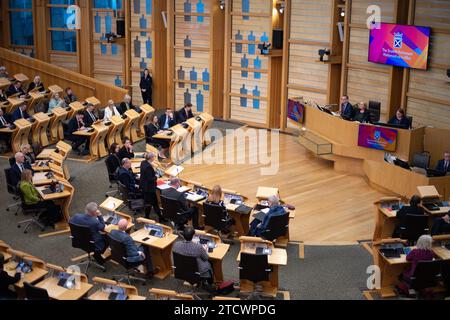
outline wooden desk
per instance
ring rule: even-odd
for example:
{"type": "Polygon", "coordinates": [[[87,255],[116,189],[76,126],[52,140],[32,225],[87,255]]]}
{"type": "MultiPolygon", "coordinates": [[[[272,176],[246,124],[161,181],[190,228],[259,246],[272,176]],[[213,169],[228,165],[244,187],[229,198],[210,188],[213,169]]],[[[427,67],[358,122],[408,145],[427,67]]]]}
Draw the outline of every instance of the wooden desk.
{"type": "Polygon", "coordinates": [[[156,288],[152,288],[148,291],[152,294],[153,294],[156,300],[160,300],[164,299],[171,300],[189,300],[187,301],[194,300],[194,299],[193,295],[177,293],[176,291],[172,290],[160,289],[156,288]]]}
{"type": "Polygon", "coordinates": [[[432,250],[436,257],[437,257],[442,260],[450,260],[450,250],[442,246],[433,246],[432,250]]]}
{"type": "MultiPolygon", "coordinates": [[[[128,220],[127,221],[128,223],[127,228],[127,232],[132,229],[135,225],[133,222],[133,218],[130,216],[124,213],[118,211],[114,211],[114,213],[122,219],[128,220]]],[[[118,228],[118,226],[117,225],[109,224],[110,225],[106,225],[104,232],[109,233],[113,230],[117,230],[118,228]]]]}
{"type": "Polygon", "coordinates": [[[9,96],[8,101],[10,104],[9,108],[5,111],[8,113],[12,113],[16,110],[18,106],[19,106],[26,102],[25,101],[23,98],[15,97],[10,97],[9,96]]]}
{"type": "Polygon", "coordinates": [[[280,198],[279,190],[278,188],[270,187],[258,187],[256,197],[259,200],[267,200],[269,197],[274,195],[280,198]]]}
{"type": "MultiPolygon", "coordinates": [[[[275,297],[278,291],[279,281],[278,276],[279,270],[279,266],[287,265],[287,254],[286,249],[274,248],[272,242],[264,240],[260,238],[252,237],[240,237],[239,239],[241,243],[241,249],[236,260],[240,262],[240,255],[242,252],[246,253],[255,254],[256,250],[256,246],[264,246],[272,249],[272,253],[268,257],[268,262],[272,269],[272,270],[269,274],[269,281],[262,282],[263,290],[264,293],[275,297]]],[[[253,292],[254,283],[244,279],[240,279],[241,292],[253,292]]]]}
{"type": "Polygon", "coordinates": [[[49,127],[50,119],[47,114],[41,112],[36,114],[32,117],[36,120],[34,124],[33,122],[32,129],[32,141],[36,141],[40,143],[42,147],[45,147],[49,145],[49,140],[47,134],[47,128],[49,127]]]}
{"type": "Polygon", "coordinates": [[[40,186],[47,185],[51,184],[52,180],[52,179],[47,178],[46,176],[48,172],[36,172],[33,176],[33,184],[36,186],[40,186]]]}
{"type": "Polygon", "coordinates": [[[49,277],[35,285],[38,287],[44,289],[46,289],[50,298],[56,300],[79,300],[88,294],[89,290],[92,290],[93,285],[83,281],[78,282],[79,288],[71,290],[58,286],[59,279],[54,277],[49,277]]]}
{"type": "Polygon", "coordinates": [[[29,94],[31,97],[31,99],[29,103],[28,102],[27,112],[32,115],[33,114],[35,113],[35,106],[42,102],[45,98],[45,94],[38,91],[34,91],[36,92],[29,92],[29,94]]]}
{"type": "Polygon", "coordinates": [[[109,126],[109,130],[106,138],[106,142],[109,149],[113,143],[119,144],[117,145],[122,146],[122,134],[123,128],[125,124],[125,120],[121,118],[123,117],[118,116],[115,116],[111,117],[111,123],[109,126]]]}
{"type": "Polygon", "coordinates": [[[97,122],[92,125],[92,126],[95,130],[96,134],[91,140],[92,145],[93,143],[93,148],[97,149],[97,156],[100,158],[106,157],[108,154],[108,152],[105,147],[105,140],[108,133],[109,129],[103,122],[97,122]]]}
{"type": "Polygon", "coordinates": [[[95,97],[90,97],[85,99],[85,102],[87,102],[91,104],[96,108],[97,108],[101,105],[101,101],[95,97]]]}
{"type": "Polygon", "coordinates": [[[214,117],[211,115],[207,113],[201,113],[199,116],[202,121],[202,141],[203,145],[207,146],[208,145],[211,143],[211,138],[208,130],[211,126],[214,121],[214,117]]]}
{"type": "Polygon", "coordinates": [[[77,112],[82,111],[86,108],[85,107],[81,102],[77,101],[76,101],[69,104],[70,109],[68,112],[67,118],[70,119],[74,116],[77,112]]]}
{"type": "Polygon", "coordinates": [[[99,207],[106,210],[110,212],[113,212],[117,210],[123,204],[123,200],[118,199],[113,197],[109,197],[99,205],[99,207]]]}
{"type": "Polygon", "coordinates": [[[169,150],[170,156],[171,161],[177,164],[181,163],[186,157],[191,155],[191,143],[189,139],[188,141],[189,136],[188,134],[188,130],[184,128],[181,124],[179,124],[172,127],[171,129],[176,137],[172,140],[170,146],[169,150]]]}
{"type": "Polygon", "coordinates": [[[93,143],[94,141],[95,136],[98,134],[94,127],[93,129],[95,130],[90,131],[84,130],[80,130],[73,132],[73,134],[79,136],[84,137],[89,140],[89,160],[94,160],[98,158],[98,144],[93,143]]]}
{"type": "Polygon", "coordinates": [[[139,137],[141,138],[145,138],[145,126],[152,118],[154,114],[155,109],[149,105],[148,104],[144,104],[139,107],[143,111],[139,114],[140,116],[138,125],[139,131],[139,137]]]}
{"type": "Polygon", "coordinates": [[[0,89],[6,90],[11,84],[11,82],[6,78],[0,77],[0,89]]]}
{"type": "Polygon", "coordinates": [[[172,273],[172,256],[171,258],[172,247],[174,243],[179,236],[172,234],[173,230],[165,225],[159,224],[152,220],[142,218],[138,218],[137,221],[142,223],[149,224],[154,224],[163,227],[165,234],[163,238],[156,237],[149,235],[149,231],[143,228],[131,234],[134,241],[143,245],[148,246],[151,253],[152,261],[154,266],[158,266],[160,268],[159,272],[154,276],[159,279],[164,279],[172,273]],[[146,241],[142,240],[147,237],[150,238],[146,241]]]}
{"type": "Polygon", "coordinates": [[[12,256],[9,252],[10,248],[11,249],[9,245],[4,242],[0,240],[0,253],[3,254],[4,260],[5,262],[9,262],[8,261],[12,256]]]}
{"type": "Polygon", "coordinates": [[[197,121],[195,117],[187,120],[186,122],[189,126],[189,136],[186,140],[191,142],[191,146],[190,149],[192,153],[195,153],[201,151],[203,146],[202,131],[202,123],[201,121],[197,121]]]}
{"type": "MultiPolygon", "coordinates": [[[[119,287],[124,289],[127,296],[127,300],[135,301],[139,301],[146,300],[146,297],[142,296],[139,296],[137,288],[133,286],[122,283],[112,280],[98,277],[94,277],[92,280],[96,283],[100,285],[107,286],[114,286],[119,287]]],[[[109,293],[104,291],[102,288],[88,297],[89,300],[109,300],[109,293]]]]}
{"type": "Polygon", "coordinates": [[[29,136],[31,131],[32,125],[28,120],[23,119],[19,119],[14,122],[15,126],[16,124],[16,129],[13,133],[12,140],[12,145],[13,153],[19,152],[20,150],[20,146],[24,144],[28,144],[29,142],[29,136]]]}
{"type": "Polygon", "coordinates": [[[138,134],[138,128],[140,116],[135,110],[131,109],[127,110],[124,114],[128,117],[125,120],[125,124],[122,131],[123,136],[129,137],[132,142],[134,143],[142,139],[142,137],[140,138],[138,134]]]}
{"type": "Polygon", "coordinates": [[[24,87],[25,83],[29,81],[29,79],[26,75],[22,73],[17,73],[19,74],[12,75],[14,76],[12,77],[18,81],[22,82],[22,87],[24,87]]]}
{"type": "MultiPolygon", "coordinates": [[[[45,264],[43,261],[25,253],[19,251],[13,250],[9,250],[10,255],[18,257],[19,259],[30,260],[33,264],[31,272],[23,274],[23,275],[20,281],[14,285],[18,294],[21,294],[23,289],[23,283],[26,282],[33,284],[39,281],[43,278],[48,274],[45,264]]],[[[14,276],[16,273],[17,261],[11,260],[4,265],[4,269],[8,274],[10,276],[14,276]]]]}
{"type": "Polygon", "coordinates": [[[375,226],[373,238],[373,241],[379,241],[383,239],[386,239],[391,237],[394,231],[396,224],[396,217],[397,211],[390,209],[394,204],[398,205],[401,203],[401,199],[396,197],[385,197],[374,203],[375,207],[375,226]]]}
{"type": "Polygon", "coordinates": [[[51,117],[50,124],[50,137],[52,142],[56,142],[60,140],[64,140],[64,134],[62,122],[67,119],[68,112],[63,108],[59,107],[56,108],[52,110],[53,114],[51,117]]]}
{"type": "Polygon", "coordinates": [[[51,95],[54,95],[56,93],[62,93],[65,91],[62,88],[57,85],[52,85],[48,87],[48,89],[51,93],[51,95]]]}

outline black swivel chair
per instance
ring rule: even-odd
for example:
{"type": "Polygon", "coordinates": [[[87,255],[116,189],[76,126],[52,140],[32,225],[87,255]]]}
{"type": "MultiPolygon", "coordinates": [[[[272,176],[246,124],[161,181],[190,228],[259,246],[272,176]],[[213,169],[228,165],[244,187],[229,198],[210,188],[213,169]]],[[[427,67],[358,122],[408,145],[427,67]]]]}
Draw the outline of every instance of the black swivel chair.
{"type": "Polygon", "coordinates": [[[92,254],[95,250],[95,243],[92,237],[92,234],[89,227],[78,225],[73,223],[69,223],[70,228],[71,232],[72,247],[75,248],[80,249],[87,253],[87,260],[84,261],[76,265],[79,266],[86,265],[85,273],[87,274],[89,268],[91,264],[96,266],[105,272],[106,268],[92,260],[92,254]]]}
{"type": "Polygon", "coordinates": [[[257,300],[261,299],[261,294],[257,288],[256,284],[263,281],[269,281],[269,273],[272,271],[269,265],[267,255],[260,255],[252,254],[241,252],[240,256],[239,271],[239,278],[242,280],[247,280],[253,282],[255,285],[253,291],[248,298],[250,300],[257,300]]]}
{"type": "Polygon", "coordinates": [[[24,231],[23,231],[25,234],[28,233],[28,229],[33,225],[35,225],[39,227],[41,231],[45,231],[45,226],[40,223],[38,219],[39,219],[39,215],[46,211],[45,210],[44,208],[40,208],[33,205],[28,205],[25,203],[23,193],[18,188],[18,192],[21,200],[21,205],[20,203],[22,213],[25,215],[30,215],[34,217],[18,222],[17,227],[20,228],[24,225],[25,225],[24,231]]]}
{"type": "Polygon", "coordinates": [[[115,261],[125,269],[126,273],[124,274],[114,276],[113,279],[119,282],[123,282],[125,279],[131,286],[131,280],[138,281],[142,282],[145,286],[146,282],[146,279],[141,278],[134,276],[136,268],[143,264],[143,261],[139,262],[132,263],[127,261],[127,255],[125,246],[121,242],[117,241],[110,237],[109,238],[109,244],[111,251],[111,259],[115,261]]]}
{"type": "Polygon", "coordinates": [[[410,124],[410,127],[406,129],[412,129],[413,125],[412,127],[413,119],[413,117],[411,116],[406,116],[406,117],[408,120],[410,124]]]}
{"type": "Polygon", "coordinates": [[[264,233],[260,236],[264,239],[271,241],[276,241],[278,238],[286,235],[288,230],[289,224],[289,213],[287,213],[282,215],[276,216],[272,216],[269,220],[268,225],[264,233]]]}
{"type": "Polygon", "coordinates": [[[413,159],[413,166],[425,169],[429,168],[430,158],[430,154],[427,152],[422,152],[424,153],[414,154],[413,159]]]}
{"type": "Polygon", "coordinates": [[[117,181],[119,189],[119,193],[126,206],[136,215],[144,210],[146,205],[145,205],[144,201],[140,195],[132,192],[127,189],[125,185],[124,185],[119,181],[117,181]]]}
{"type": "Polygon", "coordinates": [[[28,300],[50,300],[50,298],[46,289],[40,288],[33,285],[27,282],[24,282],[24,286],[25,298],[28,300]]]}
{"type": "Polygon", "coordinates": [[[105,164],[107,169],[109,182],[110,183],[109,188],[111,189],[113,185],[117,185],[117,189],[107,192],[105,194],[106,197],[111,196],[115,197],[119,193],[119,189],[118,182],[117,172],[113,170],[113,167],[109,160],[109,157],[105,159],[105,164]]]}
{"type": "Polygon", "coordinates": [[[442,260],[435,260],[433,261],[420,261],[417,265],[413,275],[411,278],[411,288],[415,290],[418,298],[422,292],[427,289],[432,288],[437,286],[439,281],[441,277],[441,272],[442,260]]]}
{"type": "Polygon", "coordinates": [[[370,114],[370,121],[371,123],[375,123],[380,121],[380,117],[381,103],[376,101],[369,101],[368,107],[370,114]]]}
{"type": "Polygon", "coordinates": [[[424,215],[411,215],[406,215],[404,226],[400,230],[400,238],[407,240],[409,244],[413,244],[417,241],[420,236],[425,234],[429,234],[428,220],[428,216],[424,215]]]}
{"type": "Polygon", "coordinates": [[[176,231],[178,227],[183,225],[187,222],[184,216],[183,215],[183,211],[178,201],[177,200],[161,196],[162,214],[163,217],[171,222],[176,231]]]}
{"type": "Polygon", "coordinates": [[[229,219],[226,209],[222,206],[215,204],[205,202],[203,206],[204,212],[204,221],[205,225],[213,228],[214,232],[218,234],[232,225],[233,221],[230,217],[229,219]]]}
{"type": "MultiPolygon", "coordinates": [[[[13,200],[16,201],[20,199],[20,197],[17,186],[13,185],[12,172],[10,168],[5,168],[4,170],[6,182],[7,189],[8,193],[12,195],[13,196],[13,200]]],[[[16,207],[16,210],[15,215],[17,215],[20,207],[21,202],[16,202],[12,204],[7,206],[6,211],[11,211],[9,210],[15,207],[16,207]]]]}
{"type": "Polygon", "coordinates": [[[181,280],[187,282],[192,286],[193,290],[191,292],[183,293],[192,295],[196,300],[200,299],[199,295],[196,293],[195,288],[201,287],[202,279],[198,267],[197,259],[194,257],[188,256],[173,252],[173,263],[172,268],[174,272],[175,279],[181,280]]]}

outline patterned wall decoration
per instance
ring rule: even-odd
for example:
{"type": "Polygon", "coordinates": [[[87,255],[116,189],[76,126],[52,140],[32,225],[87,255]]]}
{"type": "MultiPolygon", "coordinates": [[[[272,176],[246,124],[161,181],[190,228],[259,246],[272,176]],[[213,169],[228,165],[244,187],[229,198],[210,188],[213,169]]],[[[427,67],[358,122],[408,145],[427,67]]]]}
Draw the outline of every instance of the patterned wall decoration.
{"type": "Polygon", "coordinates": [[[211,20],[209,15],[211,10],[211,0],[171,0],[174,1],[175,14],[174,19],[175,23],[174,32],[174,37],[175,41],[174,46],[175,68],[174,72],[175,78],[175,105],[177,110],[189,103],[193,104],[195,112],[210,112],[210,47],[211,20]]]}

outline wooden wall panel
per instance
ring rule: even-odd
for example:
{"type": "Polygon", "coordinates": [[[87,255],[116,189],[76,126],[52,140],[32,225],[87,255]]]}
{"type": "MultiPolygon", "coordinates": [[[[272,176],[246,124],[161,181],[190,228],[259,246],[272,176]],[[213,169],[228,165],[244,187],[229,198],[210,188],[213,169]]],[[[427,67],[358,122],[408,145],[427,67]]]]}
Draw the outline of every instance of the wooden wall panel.
{"type": "Polygon", "coordinates": [[[290,39],[317,41],[321,41],[328,44],[330,40],[330,31],[332,19],[332,0],[307,1],[303,0],[296,1],[292,1],[290,12],[291,12],[290,39]]]}
{"type": "Polygon", "coordinates": [[[351,24],[364,24],[365,27],[368,16],[367,12],[367,8],[372,5],[377,6],[381,8],[381,21],[384,22],[392,23],[395,21],[394,16],[395,8],[395,4],[397,0],[380,0],[376,1],[372,0],[351,0],[351,24]]]}
{"type": "Polygon", "coordinates": [[[75,54],[61,54],[54,52],[49,54],[50,63],[67,69],[72,71],[79,72],[78,59],[77,55],[75,54]]]}

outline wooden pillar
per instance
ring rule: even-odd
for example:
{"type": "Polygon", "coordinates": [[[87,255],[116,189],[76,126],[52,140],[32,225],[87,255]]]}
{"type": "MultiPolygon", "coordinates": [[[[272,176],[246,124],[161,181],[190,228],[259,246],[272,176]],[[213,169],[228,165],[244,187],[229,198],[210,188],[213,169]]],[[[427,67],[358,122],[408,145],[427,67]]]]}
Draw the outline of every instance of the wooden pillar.
{"type": "Polygon", "coordinates": [[[211,0],[211,18],[212,24],[211,26],[212,30],[210,40],[211,38],[211,54],[212,54],[210,66],[211,73],[210,78],[211,84],[210,99],[212,115],[216,118],[224,118],[224,112],[223,104],[224,98],[224,77],[225,67],[224,62],[225,48],[225,10],[221,10],[218,1],[211,0]]]}
{"type": "Polygon", "coordinates": [[[175,65],[175,53],[173,48],[175,39],[175,32],[174,0],[167,0],[167,20],[168,24],[167,29],[167,63],[167,76],[166,80],[167,86],[167,107],[175,109],[175,84],[173,80],[175,77],[175,71],[174,73],[175,65]]]}
{"type": "Polygon", "coordinates": [[[167,40],[167,31],[161,13],[167,10],[167,0],[153,0],[153,19],[154,41],[154,46],[153,73],[153,107],[156,109],[160,109],[166,107],[168,103],[168,96],[166,93],[168,90],[168,83],[172,83],[172,79],[168,78],[168,71],[167,40]]]}
{"type": "Polygon", "coordinates": [[[81,74],[91,77],[93,68],[92,63],[92,20],[90,16],[91,11],[90,2],[92,1],[86,0],[79,0],[80,11],[81,19],[81,28],[78,32],[77,39],[78,43],[79,69],[81,74]]]}
{"type": "Polygon", "coordinates": [[[281,130],[285,130],[287,126],[287,107],[286,109],[288,98],[288,89],[289,61],[290,48],[289,41],[290,30],[291,20],[291,0],[285,0],[285,5],[283,33],[283,58],[282,69],[281,100],[281,104],[280,117],[280,126],[281,130]]]}
{"type": "Polygon", "coordinates": [[[340,1],[338,0],[333,0],[332,18],[331,29],[330,31],[331,35],[331,56],[336,57],[336,62],[329,65],[328,72],[328,78],[327,103],[332,104],[339,104],[340,98],[340,84],[341,80],[342,60],[343,44],[340,40],[338,25],[340,21],[340,13],[339,15],[340,1]]]}
{"type": "Polygon", "coordinates": [[[51,50],[51,43],[49,35],[47,29],[47,23],[49,23],[49,18],[46,13],[47,8],[46,5],[45,0],[36,0],[38,1],[33,1],[34,5],[33,12],[34,34],[35,54],[35,58],[47,62],[49,61],[49,50],[51,50]]]}

